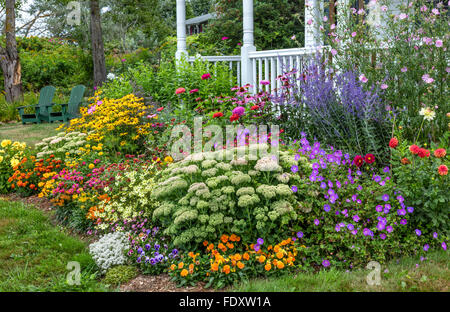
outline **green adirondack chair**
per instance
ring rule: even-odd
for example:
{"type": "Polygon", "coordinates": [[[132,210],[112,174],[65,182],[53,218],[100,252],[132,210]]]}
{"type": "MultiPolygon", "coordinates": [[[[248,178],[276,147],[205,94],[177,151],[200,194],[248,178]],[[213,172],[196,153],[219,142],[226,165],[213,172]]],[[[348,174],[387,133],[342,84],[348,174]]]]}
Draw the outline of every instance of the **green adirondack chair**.
{"type": "Polygon", "coordinates": [[[53,106],[52,102],[55,91],[55,87],[51,86],[44,86],[40,91],[39,101],[37,105],[21,106],[17,108],[23,124],[30,122],[40,123],[47,115],[48,117],[48,112],[47,108],[53,106]],[[25,113],[25,108],[27,108],[30,107],[34,109],[34,113],[25,113]]]}
{"type": "Polygon", "coordinates": [[[71,119],[76,118],[79,113],[79,108],[83,100],[84,95],[86,87],[83,85],[76,85],[71,91],[69,102],[65,104],[61,104],[61,112],[52,112],[53,106],[49,112],[48,119],[49,122],[57,121],[61,121],[66,122],[71,119]]]}

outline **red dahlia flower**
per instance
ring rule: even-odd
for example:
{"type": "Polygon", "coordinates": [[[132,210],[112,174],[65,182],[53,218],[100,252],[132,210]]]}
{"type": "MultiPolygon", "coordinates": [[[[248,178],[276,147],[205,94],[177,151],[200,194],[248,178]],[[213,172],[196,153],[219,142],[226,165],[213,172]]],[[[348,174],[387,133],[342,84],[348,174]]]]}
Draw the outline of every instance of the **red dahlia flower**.
{"type": "Polygon", "coordinates": [[[396,148],[398,146],[398,142],[397,138],[394,137],[390,139],[389,146],[391,148],[396,148]]]}
{"type": "Polygon", "coordinates": [[[414,144],[410,146],[409,149],[412,154],[417,155],[420,149],[420,147],[414,144]]]}
{"type": "Polygon", "coordinates": [[[223,113],[221,112],[217,112],[213,114],[213,118],[216,118],[224,116],[223,115],[223,113]]]}
{"type": "Polygon", "coordinates": [[[445,165],[441,165],[438,167],[438,171],[441,176],[447,175],[448,173],[448,167],[445,165]]]}
{"type": "Polygon", "coordinates": [[[372,164],[375,160],[375,156],[372,154],[366,154],[364,159],[367,164],[372,164]]]}
{"type": "Polygon", "coordinates": [[[436,149],[434,153],[434,156],[438,158],[442,158],[445,157],[446,153],[446,149],[440,148],[438,149],[436,149]]]}
{"type": "Polygon", "coordinates": [[[231,123],[232,122],[237,120],[241,117],[237,114],[233,114],[230,118],[231,123]]]}
{"type": "Polygon", "coordinates": [[[420,148],[419,147],[418,155],[420,158],[429,157],[430,155],[430,151],[426,149],[420,148]]]}
{"type": "Polygon", "coordinates": [[[251,107],[250,110],[255,110],[259,109],[259,106],[257,105],[255,105],[251,107]]]}
{"type": "Polygon", "coordinates": [[[355,157],[353,161],[353,164],[357,166],[357,167],[361,167],[364,163],[364,158],[362,156],[359,155],[355,156],[355,157]]]}

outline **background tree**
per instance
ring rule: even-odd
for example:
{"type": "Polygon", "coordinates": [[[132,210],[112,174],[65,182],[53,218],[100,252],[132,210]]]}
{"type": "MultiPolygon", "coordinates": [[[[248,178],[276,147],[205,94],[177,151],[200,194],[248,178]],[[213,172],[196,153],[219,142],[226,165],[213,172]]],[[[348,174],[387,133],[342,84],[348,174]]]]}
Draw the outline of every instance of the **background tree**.
{"type": "Polygon", "coordinates": [[[90,12],[91,16],[90,23],[91,42],[94,72],[94,86],[101,86],[106,79],[106,72],[105,57],[103,41],[102,35],[102,31],[99,0],[90,0],[90,12]]]}
{"type": "MultiPolygon", "coordinates": [[[[304,11],[304,0],[254,0],[254,9],[255,44],[259,50],[264,50],[290,48],[298,47],[298,43],[290,38],[294,35],[302,45],[303,41],[304,25],[303,21],[304,11]]],[[[215,11],[217,15],[216,19],[212,20],[207,27],[206,34],[209,42],[220,42],[222,37],[229,37],[223,43],[225,46],[225,53],[230,53],[237,48],[242,39],[243,9],[241,0],[217,0],[215,11]]]]}
{"type": "Polygon", "coordinates": [[[15,25],[15,0],[5,0],[5,20],[4,24],[5,40],[5,47],[0,46],[0,63],[3,73],[4,81],[5,97],[7,102],[14,102],[22,100],[23,96],[21,76],[21,69],[20,60],[17,48],[15,25]]]}

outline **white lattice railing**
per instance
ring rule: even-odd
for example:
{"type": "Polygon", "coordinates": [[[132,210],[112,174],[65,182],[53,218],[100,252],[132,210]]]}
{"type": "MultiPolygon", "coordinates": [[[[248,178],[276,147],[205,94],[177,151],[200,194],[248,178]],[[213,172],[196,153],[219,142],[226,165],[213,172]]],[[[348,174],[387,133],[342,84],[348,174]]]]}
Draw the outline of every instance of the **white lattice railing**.
{"type": "Polygon", "coordinates": [[[271,92],[280,88],[282,82],[277,77],[294,68],[298,71],[295,74],[298,79],[303,71],[303,67],[313,56],[317,52],[317,48],[312,47],[310,48],[299,48],[274,50],[249,52],[249,57],[251,62],[252,74],[252,84],[254,93],[261,91],[271,92]],[[263,80],[268,81],[271,83],[267,85],[259,84],[263,80]]]}
{"type": "Polygon", "coordinates": [[[189,57],[188,60],[189,63],[194,63],[196,59],[200,59],[206,61],[207,61],[213,65],[213,71],[215,70],[214,69],[218,63],[228,64],[230,71],[236,79],[236,80],[232,82],[237,84],[236,85],[240,86],[242,81],[241,76],[241,56],[239,55],[234,55],[230,56],[203,56],[189,57]]]}

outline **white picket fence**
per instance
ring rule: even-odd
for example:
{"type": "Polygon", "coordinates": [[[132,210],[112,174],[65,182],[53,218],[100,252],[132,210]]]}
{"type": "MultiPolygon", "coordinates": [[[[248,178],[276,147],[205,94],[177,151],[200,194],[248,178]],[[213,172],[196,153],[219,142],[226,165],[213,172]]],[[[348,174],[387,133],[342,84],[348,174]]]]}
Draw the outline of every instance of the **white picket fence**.
{"type": "MultiPolygon", "coordinates": [[[[296,78],[299,78],[303,71],[303,66],[309,62],[317,51],[315,47],[285,49],[249,52],[249,57],[251,62],[252,74],[252,92],[255,93],[262,91],[271,92],[275,92],[281,88],[282,82],[277,78],[284,73],[294,68],[298,71],[295,74],[296,78]],[[266,85],[260,84],[263,80],[271,82],[266,85]]],[[[230,71],[234,73],[236,81],[232,82],[240,86],[242,82],[241,69],[241,55],[234,55],[232,56],[205,56],[189,57],[188,60],[191,64],[197,59],[207,61],[213,65],[213,69],[219,63],[228,64],[230,71]]]]}

